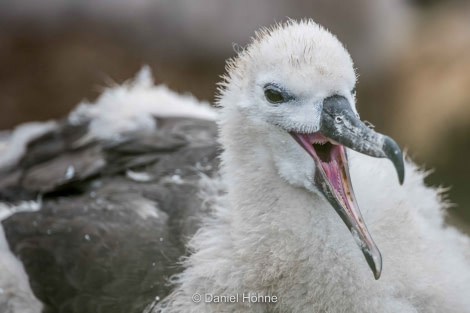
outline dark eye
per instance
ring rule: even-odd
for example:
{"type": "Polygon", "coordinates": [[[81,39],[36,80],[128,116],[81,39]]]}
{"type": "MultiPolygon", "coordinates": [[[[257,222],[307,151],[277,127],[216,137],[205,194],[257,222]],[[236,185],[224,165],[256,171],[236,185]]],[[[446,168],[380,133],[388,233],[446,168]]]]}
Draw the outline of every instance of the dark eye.
{"type": "Polygon", "coordinates": [[[286,100],[281,92],[277,90],[268,88],[264,92],[266,98],[269,102],[274,103],[281,103],[286,101],[286,100]]]}
{"type": "Polygon", "coordinates": [[[354,95],[356,94],[356,88],[355,87],[351,90],[351,94],[354,95]]]}
{"type": "Polygon", "coordinates": [[[264,86],[264,94],[267,101],[273,104],[276,104],[288,102],[295,99],[293,95],[289,94],[286,90],[277,84],[275,83],[269,83],[264,86]]]}

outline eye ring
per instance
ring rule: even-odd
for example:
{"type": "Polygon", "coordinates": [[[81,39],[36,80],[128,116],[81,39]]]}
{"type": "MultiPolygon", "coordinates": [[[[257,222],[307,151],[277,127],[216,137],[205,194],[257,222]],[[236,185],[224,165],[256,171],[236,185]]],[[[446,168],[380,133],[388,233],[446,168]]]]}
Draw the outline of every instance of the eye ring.
{"type": "Polygon", "coordinates": [[[268,88],[269,89],[265,89],[264,93],[265,97],[269,102],[274,104],[281,103],[285,102],[286,101],[283,95],[280,91],[274,89],[268,88]]]}
{"type": "Polygon", "coordinates": [[[290,101],[294,99],[295,98],[278,85],[274,83],[269,83],[264,86],[264,95],[267,101],[273,104],[277,104],[284,103],[290,101]]]}

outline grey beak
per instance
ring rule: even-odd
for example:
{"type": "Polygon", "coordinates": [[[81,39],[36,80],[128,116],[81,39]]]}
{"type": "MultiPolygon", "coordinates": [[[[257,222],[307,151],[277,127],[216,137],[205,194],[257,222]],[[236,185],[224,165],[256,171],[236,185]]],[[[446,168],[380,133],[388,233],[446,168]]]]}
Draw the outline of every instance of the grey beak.
{"type": "Polygon", "coordinates": [[[309,133],[290,132],[293,137],[306,151],[312,157],[316,164],[316,169],[314,177],[315,184],[341,218],[350,231],[361,250],[376,279],[380,278],[382,267],[382,259],[381,254],[368,231],[358,205],[352,186],[349,170],[349,163],[345,147],[370,156],[390,159],[394,165],[397,172],[400,183],[403,183],[404,175],[404,163],[401,151],[396,143],[390,138],[372,130],[365,125],[353,111],[346,98],[339,96],[333,96],[324,100],[319,132],[309,133]],[[318,136],[323,137],[323,142],[317,142],[318,136]]]}
{"type": "Polygon", "coordinates": [[[400,184],[403,184],[405,174],[405,170],[402,152],[396,142],[389,137],[376,132],[371,129],[364,124],[353,111],[347,99],[341,96],[333,96],[324,100],[323,105],[320,132],[342,145],[356,151],[370,156],[382,158],[387,158],[391,160],[397,172],[400,184]]]}

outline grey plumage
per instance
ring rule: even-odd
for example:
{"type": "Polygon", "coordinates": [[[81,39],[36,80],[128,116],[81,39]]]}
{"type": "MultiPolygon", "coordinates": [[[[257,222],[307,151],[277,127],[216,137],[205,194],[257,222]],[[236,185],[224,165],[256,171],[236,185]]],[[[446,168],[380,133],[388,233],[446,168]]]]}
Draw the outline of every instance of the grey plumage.
{"type": "Polygon", "coordinates": [[[35,295],[45,304],[44,312],[140,312],[157,296],[163,299],[170,290],[167,278],[180,270],[177,261],[185,252],[185,242],[198,228],[199,220],[196,216],[202,206],[196,184],[201,175],[215,175],[218,147],[215,140],[216,127],[213,122],[193,119],[173,118],[158,118],[156,132],[132,134],[118,142],[95,140],[82,145],[79,140],[87,134],[88,124],[72,126],[65,120],[54,129],[29,143],[25,154],[18,165],[0,174],[0,200],[15,203],[24,200],[35,200],[40,193],[43,197],[41,211],[15,214],[2,222],[11,249],[23,263],[35,295]],[[144,183],[129,176],[129,169],[148,174],[148,181],[144,183]]]}

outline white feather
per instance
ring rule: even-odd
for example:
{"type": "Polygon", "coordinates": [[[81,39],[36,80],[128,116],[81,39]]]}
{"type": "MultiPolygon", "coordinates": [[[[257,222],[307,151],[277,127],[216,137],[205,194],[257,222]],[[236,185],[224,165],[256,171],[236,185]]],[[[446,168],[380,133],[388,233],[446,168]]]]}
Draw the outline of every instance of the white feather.
{"type": "Polygon", "coordinates": [[[83,101],[69,116],[69,121],[73,124],[78,124],[90,121],[89,132],[87,140],[94,139],[119,139],[124,136],[137,132],[148,132],[153,130],[157,127],[154,116],[165,117],[185,117],[212,120],[216,119],[216,111],[206,102],[200,102],[190,95],[180,95],[170,90],[164,85],[155,86],[149,68],[144,66],[134,80],[126,84],[106,89],[94,103],[83,101]]]}

